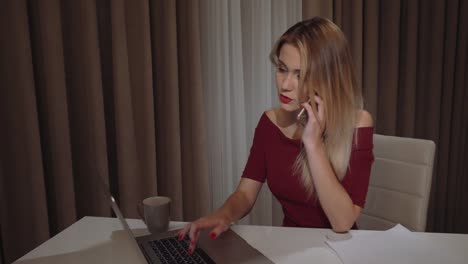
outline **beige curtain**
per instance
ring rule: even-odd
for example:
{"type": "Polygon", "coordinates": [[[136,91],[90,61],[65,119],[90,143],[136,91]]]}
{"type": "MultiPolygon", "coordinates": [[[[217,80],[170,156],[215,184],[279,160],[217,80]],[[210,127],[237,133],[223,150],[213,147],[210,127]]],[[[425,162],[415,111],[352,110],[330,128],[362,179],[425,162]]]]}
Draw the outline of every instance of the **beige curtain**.
{"type": "Polygon", "coordinates": [[[150,195],[164,195],[172,197],[172,216],[174,220],[191,220],[209,212],[210,206],[203,112],[197,1],[154,1],[96,0],[68,1],[48,0],[42,1],[0,0],[0,197],[0,232],[4,259],[8,264],[84,216],[111,216],[107,199],[102,195],[101,182],[109,184],[127,218],[138,218],[136,208],[139,201],[150,195]]]}
{"type": "Polygon", "coordinates": [[[463,0],[393,1],[358,0],[354,1],[334,0],[303,0],[303,17],[308,18],[317,15],[322,15],[334,20],[344,31],[350,43],[356,67],[356,73],[363,88],[366,107],[374,116],[377,133],[383,134],[430,139],[436,143],[437,149],[428,217],[427,231],[468,233],[468,213],[465,208],[468,203],[468,113],[467,67],[468,61],[468,2],[463,0]]]}

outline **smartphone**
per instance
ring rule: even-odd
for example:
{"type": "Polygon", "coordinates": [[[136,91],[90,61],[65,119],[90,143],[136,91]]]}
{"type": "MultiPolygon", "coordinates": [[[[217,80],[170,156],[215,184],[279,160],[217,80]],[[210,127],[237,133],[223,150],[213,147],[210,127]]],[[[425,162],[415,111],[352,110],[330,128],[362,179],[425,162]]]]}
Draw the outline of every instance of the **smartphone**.
{"type": "MultiPolygon", "coordinates": [[[[306,110],[303,106],[302,108],[298,114],[297,116],[297,120],[301,123],[305,125],[307,123],[308,119],[308,115],[306,110]]],[[[318,105],[316,104],[315,104],[317,112],[318,110],[318,105]]],[[[310,100],[306,102],[309,104],[310,106],[310,100]]]]}
{"type": "Polygon", "coordinates": [[[307,123],[308,119],[308,115],[306,109],[303,107],[300,111],[297,116],[297,120],[301,123],[305,125],[307,123]]]}

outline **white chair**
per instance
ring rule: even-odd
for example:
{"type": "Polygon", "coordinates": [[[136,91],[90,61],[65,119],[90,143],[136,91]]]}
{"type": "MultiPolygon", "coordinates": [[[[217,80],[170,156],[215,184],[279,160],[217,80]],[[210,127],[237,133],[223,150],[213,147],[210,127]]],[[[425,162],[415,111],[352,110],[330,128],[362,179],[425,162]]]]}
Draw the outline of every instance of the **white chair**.
{"type": "Polygon", "coordinates": [[[426,226],[427,212],[432,179],[433,164],[436,146],[433,141],[427,140],[380,135],[374,134],[374,151],[375,161],[372,168],[369,189],[367,195],[365,207],[357,222],[359,229],[382,230],[386,230],[398,223],[413,231],[425,231],[426,226]]]}

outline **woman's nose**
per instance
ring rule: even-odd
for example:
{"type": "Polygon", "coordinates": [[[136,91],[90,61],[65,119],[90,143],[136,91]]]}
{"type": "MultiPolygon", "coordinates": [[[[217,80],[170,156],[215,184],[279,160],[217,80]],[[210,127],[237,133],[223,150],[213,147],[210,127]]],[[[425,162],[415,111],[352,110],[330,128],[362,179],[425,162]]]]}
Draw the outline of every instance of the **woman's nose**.
{"type": "Polygon", "coordinates": [[[285,78],[282,83],[282,87],[280,87],[284,90],[291,90],[293,89],[292,84],[292,82],[293,74],[287,74],[285,78]]]}

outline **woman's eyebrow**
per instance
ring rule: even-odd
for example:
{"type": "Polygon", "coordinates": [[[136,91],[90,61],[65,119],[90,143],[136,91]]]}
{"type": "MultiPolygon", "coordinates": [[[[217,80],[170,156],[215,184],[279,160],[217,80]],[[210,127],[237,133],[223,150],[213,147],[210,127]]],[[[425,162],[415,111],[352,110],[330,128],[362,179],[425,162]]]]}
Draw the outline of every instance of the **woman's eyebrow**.
{"type": "MultiPolygon", "coordinates": [[[[288,69],[289,71],[289,69],[285,63],[278,58],[278,65],[281,66],[282,66],[288,69]]],[[[300,69],[295,69],[292,71],[296,74],[300,74],[300,69]]]]}
{"type": "Polygon", "coordinates": [[[287,68],[286,64],[278,58],[278,65],[283,66],[287,68]]]}

